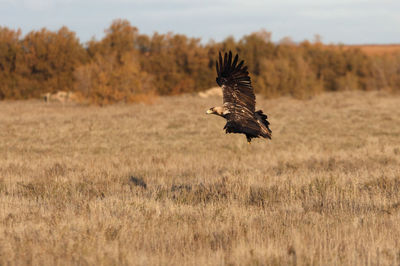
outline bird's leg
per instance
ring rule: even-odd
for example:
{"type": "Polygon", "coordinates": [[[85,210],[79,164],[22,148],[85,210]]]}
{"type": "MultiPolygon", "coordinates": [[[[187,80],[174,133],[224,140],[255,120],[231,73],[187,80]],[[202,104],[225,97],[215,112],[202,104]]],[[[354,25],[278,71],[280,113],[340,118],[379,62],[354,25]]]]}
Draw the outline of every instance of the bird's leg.
{"type": "Polygon", "coordinates": [[[251,143],[251,138],[250,137],[246,135],[247,140],[247,144],[250,145],[251,143]]]}

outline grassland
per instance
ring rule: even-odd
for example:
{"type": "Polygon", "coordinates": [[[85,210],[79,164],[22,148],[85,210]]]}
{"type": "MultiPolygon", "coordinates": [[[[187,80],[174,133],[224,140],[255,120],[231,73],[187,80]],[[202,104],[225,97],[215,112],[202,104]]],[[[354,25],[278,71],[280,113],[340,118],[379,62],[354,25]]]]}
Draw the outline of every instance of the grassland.
{"type": "Polygon", "coordinates": [[[255,140],[250,146],[243,135],[225,135],[222,129],[225,121],[217,116],[205,116],[205,110],[220,103],[220,98],[202,99],[189,95],[176,97],[160,98],[156,105],[115,105],[102,108],[81,106],[48,104],[36,101],[0,103],[0,265],[67,265],[183,265],[399,265],[400,259],[400,96],[376,92],[346,92],[335,94],[324,94],[306,101],[283,98],[268,100],[258,99],[257,105],[269,114],[273,132],[273,141],[255,140]]]}

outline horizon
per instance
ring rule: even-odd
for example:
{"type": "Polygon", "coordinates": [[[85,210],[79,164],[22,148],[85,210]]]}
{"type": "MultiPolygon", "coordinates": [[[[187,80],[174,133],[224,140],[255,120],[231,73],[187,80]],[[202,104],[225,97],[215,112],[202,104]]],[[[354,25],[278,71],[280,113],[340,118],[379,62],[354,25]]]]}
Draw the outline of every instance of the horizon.
{"type": "MultiPolygon", "coordinates": [[[[278,40],[274,40],[273,36],[273,32],[271,32],[272,37],[271,42],[275,44],[279,44],[283,38],[288,38],[293,41],[294,44],[300,44],[307,41],[312,43],[315,42],[315,36],[319,35],[321,38],[320,42],[324,45],[332,45],[357,46],[400,46],[400,41],[395,43],[358,43],[330,42],[328,43],[322,39],[324,37],[317,33],[314,37],[297,41],[292,39],[291,36],[286,36],[278,40]]],[[[6,25],[0,25],[0,27],[5,27],[9,29],[17,31],[21,29],[21,38],[23,38],[28,34],[33,31],[39,31],[45,29],[53,32],[57,31],[63,27],[67,27],[68,30],[74,32],[77,38],[82,45],[86,45],[90,41],[92,40],[99,41],[106,36],[105,32],[108,27],[106,27],[100,37],[94,35],[88,39],[84,41],[80,37],[77,32],[66,25],[62,25],[58,28],[49,28],[45,26],[43,27],[24,32],[21,28],[13,28],[6,25]]],[[[236,42],[241,39],[247,35],[261,31],[266,29],[261,29],[249,32],[244,35],[238,37],[230,35],[225,36],[225,37],[218,40],[210,39],[206,40],[201,37],[188,35],[184,33],[176,32],[172,31],[164,32],[154,31],[151,33],[145,33],[140,31],[140,27],[138,30],[139,34],[145,34],[151,36],[156,33],[161,34],[166,34],[170,33],[175,34],[184,35],[190,38],[194,38],[199,39],[201,44],[205,44],[213,42],[221,42],[228,38],[233,37],[236,42]]],[[[117,18],[110,22],[109,27],[113,21],[119,19],[126,20],[122,18],[117,18]]],[[[131,24],[132,27],[138,27],[135,25],[131,24]]]]}

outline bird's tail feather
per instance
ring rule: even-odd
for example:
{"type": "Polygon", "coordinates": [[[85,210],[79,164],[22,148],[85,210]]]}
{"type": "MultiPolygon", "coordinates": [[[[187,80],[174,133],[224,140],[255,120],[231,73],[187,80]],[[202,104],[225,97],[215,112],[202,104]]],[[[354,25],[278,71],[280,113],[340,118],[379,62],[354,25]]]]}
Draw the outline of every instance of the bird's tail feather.
{"type": "Polygon", "coordinates": [[[262,127],[263,129],[263,137],[265,137],[271,139],[272,133],[271,129],[269,127],[270,124],[268,120],[266,119],[268,118],[266,114],[264,114],[262,110],[260,110],[255,112],[257,119],[264,127],[262,127]]]}

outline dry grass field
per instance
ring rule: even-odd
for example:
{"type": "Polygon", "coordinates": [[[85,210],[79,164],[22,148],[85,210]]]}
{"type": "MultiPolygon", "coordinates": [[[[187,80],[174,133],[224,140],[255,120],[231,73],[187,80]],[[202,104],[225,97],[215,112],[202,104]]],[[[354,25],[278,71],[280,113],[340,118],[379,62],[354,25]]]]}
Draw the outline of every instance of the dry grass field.
{"type": "Polygon", "coordinates": [[[399,53],[400,51],[400,44],[388,44],[386,45],[383,44],[379,45],[347,45],[344,47],[349,48],[358,48],[362,51],[369,55],[379,55],[388,54],[399,53]]]}
{"type": "Polygon", "coordinates": [[[376,92],[346,92],[335,94],[324,94],[306,101],[283,98],[265,101],[259,97],[257,103],[270,117],[273,141],[256,139],[248,146],[243,135],[224,135],[224,119],[204,114],[207,109],[220,103],[220,98],[202,99],[191,95],[162,98],[154,105],[116,105],[102,108],[96,107],[50,104],[34,101],[0,103],[0,265],[223,265],[399,265],[400,256],[400,96],[376,92]]]}

